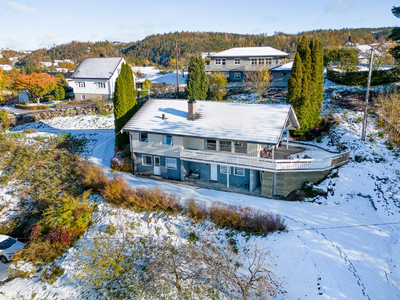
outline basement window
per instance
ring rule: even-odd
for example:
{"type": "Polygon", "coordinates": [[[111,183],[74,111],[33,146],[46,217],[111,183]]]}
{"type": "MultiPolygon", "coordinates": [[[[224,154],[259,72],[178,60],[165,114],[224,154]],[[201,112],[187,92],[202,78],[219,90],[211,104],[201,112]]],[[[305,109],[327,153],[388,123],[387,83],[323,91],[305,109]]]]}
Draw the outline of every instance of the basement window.
{"type": "Polygon", "coordinates": [[[146,166],[152,166],[152,156],[144,155],[142,157],[142,164],[146,166]]]}
{"type": "Polygon", "coordinates": [[[234,174],[235,176],[239,176],[244,177],[245,175],[245,169],[243,168],[234,167],[234,174]]]}
{"type": "Polygon", "coordinates": [[[177,170],[177,159],[173,158],[166,158],[166,168],[168,169],[177,170]]]}
{"type": "Polygon", "coordinates": [[[231,172],[231,167],[221,165],[220,168],[220,173],[223,174],[228,174],[226,173],[230,174],[231,172]]]}

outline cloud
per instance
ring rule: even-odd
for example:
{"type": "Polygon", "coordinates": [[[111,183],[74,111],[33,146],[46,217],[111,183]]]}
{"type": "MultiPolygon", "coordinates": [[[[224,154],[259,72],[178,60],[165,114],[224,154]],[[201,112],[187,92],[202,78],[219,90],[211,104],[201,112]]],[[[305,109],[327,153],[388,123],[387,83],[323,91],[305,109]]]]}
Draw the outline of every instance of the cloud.
{"type": "Polygon", "coordinates": [[[325,11],[328,12],[344,12],[348,10],[351,6],[351,3],[343,0],[336,0],[336,1],[329,3],[325,6],[325,11]]]}
{"type": "Polygon", "coordinates": [[[26,13],[31,14],[36,12],[37,10],[33,7],[29,7],[23,4],[14,1],[6,3],[6,6],[10,9],[17,12],[26,13]]]}

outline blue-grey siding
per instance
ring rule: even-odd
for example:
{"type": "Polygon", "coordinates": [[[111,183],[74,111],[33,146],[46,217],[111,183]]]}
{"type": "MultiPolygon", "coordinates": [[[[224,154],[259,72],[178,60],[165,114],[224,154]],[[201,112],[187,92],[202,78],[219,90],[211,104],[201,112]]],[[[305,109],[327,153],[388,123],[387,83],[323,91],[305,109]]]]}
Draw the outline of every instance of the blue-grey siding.
{"type": "Polygon", "coordinates": [[[177,160],[177,169],[175,170],[166,168],[166,158],[168,157],[156,155],[152,155],[141,153],[134,153],[132,159],[132,163],[134,166],[134,172],[140,174],[150,175],[154,175],[154,156],[160,157],[160,176],[166,178],[178,180],[181,180],[181,163],[180,159],[173,158],[177,160]],[[143,155],[152,156],[152,166],[143,165],[142,160],[143,155]]]}

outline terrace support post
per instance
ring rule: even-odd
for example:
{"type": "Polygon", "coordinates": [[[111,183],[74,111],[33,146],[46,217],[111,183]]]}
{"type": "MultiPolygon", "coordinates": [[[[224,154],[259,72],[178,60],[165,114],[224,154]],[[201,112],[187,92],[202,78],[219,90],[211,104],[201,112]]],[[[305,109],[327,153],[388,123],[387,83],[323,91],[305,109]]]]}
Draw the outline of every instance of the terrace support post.
{"type": "Polygon", "coordinates": [[[289,145],[290,133],[288,128],[287,131],[287,138],[286,149],[288,149],[289,145]]]}
{"type": "Polygon", "coordinates": [[[229,188],[229,175],[230,167],[227,167],[227,188],[229,188]]]}
{"type": "Polygon", "coordinates": [[[271,158],[274,159],[274,153],[275,147],[276,146],[272,147],[272,153],[271,158]]]}

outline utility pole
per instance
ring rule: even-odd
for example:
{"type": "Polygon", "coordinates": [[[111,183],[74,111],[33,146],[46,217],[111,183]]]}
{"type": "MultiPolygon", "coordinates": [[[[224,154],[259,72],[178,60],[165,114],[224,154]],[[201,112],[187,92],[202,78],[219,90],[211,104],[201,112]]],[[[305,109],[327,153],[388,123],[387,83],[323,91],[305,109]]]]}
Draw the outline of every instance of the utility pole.
{"type": "Polygon", "coordinates": [[[367,111],[369,96],[370,83],[371,79],[372,71],[372,66],[374,49],[372,47],[371,49],[371,53],[369,67],[369,71],[367,85],[366,96],[364,104],[364,115],[362,131],[361,140],[364,141],[365,141],[366,135],[367,117],[367,111]]]}
{"type": "Polygon", "coordinates": [[[176,98],[179,99],[179,74],[178,59],[179,51],[177,41],[176,42],[176,67],[177,83],[177,87],[176,92],[177,90],[176,98]]]}

